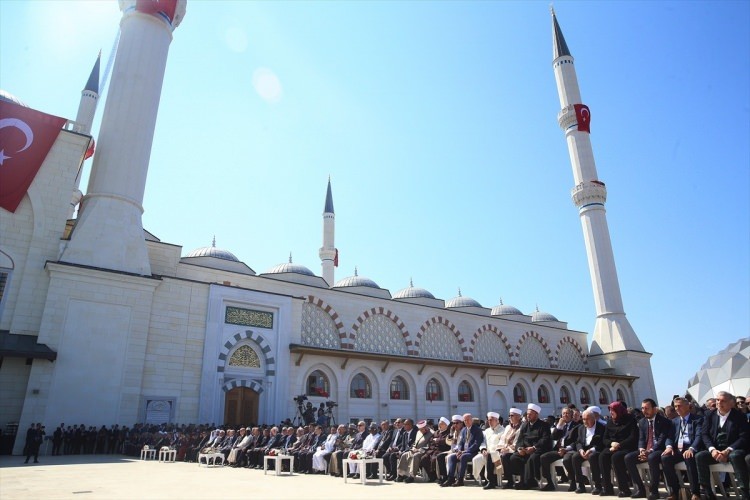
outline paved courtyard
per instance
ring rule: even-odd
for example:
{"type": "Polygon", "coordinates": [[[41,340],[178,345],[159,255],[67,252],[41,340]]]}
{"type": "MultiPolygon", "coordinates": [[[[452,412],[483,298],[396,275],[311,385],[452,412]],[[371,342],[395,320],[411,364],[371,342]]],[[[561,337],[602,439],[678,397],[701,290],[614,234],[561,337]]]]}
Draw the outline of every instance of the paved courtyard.
{"type": "Polygon", "coordinates": [[[522,492],[498,490],[485,491],[471,482],[463,488],[441,488],[436,484],[414,483],[410,484],[370,481],[366,486],[352,479],[347,485],[343,479],[319,475],[273,476],[262,471],[224,467],[208,468],[186,463],[161,463],[154,461],[142,461],[120,456],[82,455],[84,456],[40,456],[40,463],[24,465],[22,456],[0,456],[0,499],[45,499],[216,499],[220,500],[253,498],[262,499],[374,499],[455,499],[459,497],[475,499],[503,498],[508,499],[571,499],[583,496],[563,492],[568,485],[560,485],[558,493],[533,491],[522,492]]]}

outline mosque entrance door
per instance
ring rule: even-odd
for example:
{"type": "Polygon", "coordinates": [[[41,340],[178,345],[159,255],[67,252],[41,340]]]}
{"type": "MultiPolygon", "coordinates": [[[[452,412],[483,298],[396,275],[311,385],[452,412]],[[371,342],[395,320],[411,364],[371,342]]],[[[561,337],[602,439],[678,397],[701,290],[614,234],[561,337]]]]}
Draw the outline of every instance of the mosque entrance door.
{"type": "Polygon", "coordinates": [[[246,426],[252,423],[258,423],[258,393],[251,389],[246,387],[237,387],[226,393],[225,402],[224,423],[233,426],[244,425],[246,426]]]}

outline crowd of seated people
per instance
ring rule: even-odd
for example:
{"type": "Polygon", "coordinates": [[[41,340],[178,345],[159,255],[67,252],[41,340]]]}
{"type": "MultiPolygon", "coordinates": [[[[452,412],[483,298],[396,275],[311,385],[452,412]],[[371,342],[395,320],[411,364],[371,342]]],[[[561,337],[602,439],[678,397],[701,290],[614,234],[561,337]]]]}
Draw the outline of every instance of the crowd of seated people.
{"type": "Polygon", "coordinates": [[[715,495],[709,467],[714,464],[730,464],[742,499],[749,500],[748,473],[750,466],[750,415],[744,398],[721,391],[701,408],[688,397],[675,397],[671,404],[661,409],[650,397],[630,409],[621,401],[612,402],[604,409],[591,405],[581,411],[571,404],[557,417],[540,418],[541,407],[532,403],[524,409],[511,407],[505,421],[498,412],[489,411],[483,421],[468,413],[432,421],[407,418],[327,427],[316,422],[295,426],[288,420],[277,426],[255,425],[248,427],[168,424],[102,428],[58,427],[58,453],[107,453],[119,451],[136,457],[145,445],[157,449],[164,446],[177,450],[177,461],[196,461],[200,452],[223,453],[225,466],[264,469],[264,457],[271,455],[294,456],[294,473],[358,476],[357,464],[343,471],[343,459],[381,458],[385,470],[379,471],[376,464],[368,464],[363,474],[372,479],[382,473],[388,481],[411,483],[420,475],[422,482],[436,482],[442,487],[462,487],[468,478],[486,489],[557,491],[556,483],[566,484],[569,493],[653,499],[660,498],[660,486],[669,500],[680,499],[680,483],[688,483],[690,500],[713,499],[715,495]],[[644,484],[641,473],[645,467],[651,480],[644,484]],[[684,469],[674,467],[684,461],[684,469]]]}

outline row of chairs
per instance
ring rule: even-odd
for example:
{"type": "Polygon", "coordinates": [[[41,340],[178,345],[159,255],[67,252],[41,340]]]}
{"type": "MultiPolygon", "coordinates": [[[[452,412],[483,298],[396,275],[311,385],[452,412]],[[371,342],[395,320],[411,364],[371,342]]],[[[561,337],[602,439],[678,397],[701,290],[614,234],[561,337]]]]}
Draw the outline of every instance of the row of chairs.
{"type": "MultiPolygon", "coordinates": [[[[724,483],[719,476],[722,474],[727,474],[737,497],[741,497],[741,492],[736,482],[734,470],[732,465],[728,463],[713,464],[709,467],[711,474],[711,487],[715,491],[717,485],[724,498],[729,496],[725,488],[724,483]]],[[[675,466],[681,490],[687,488],[683,476],[686,476],[687,467],[684,462],[679,462],[675,466]]],[[[645,485],[650,486],[649,468],[647,463],[640,463],[637,467],[645,485]]],[[[550,476],[555,487],[557,487],[557,480],[556,467],[563,467],[563,461],[560,459],[550,464],[550,476]]],[[[588,461],[583,461],[582,466],[584,471],[589,480],[589,483],[592,484],[591,470],[588,461]]],[[[616,478],[613,473],[613,483],[616,483],[616,478]]],[[[668,493],[672,493],[667,485],[668,493]]]]}

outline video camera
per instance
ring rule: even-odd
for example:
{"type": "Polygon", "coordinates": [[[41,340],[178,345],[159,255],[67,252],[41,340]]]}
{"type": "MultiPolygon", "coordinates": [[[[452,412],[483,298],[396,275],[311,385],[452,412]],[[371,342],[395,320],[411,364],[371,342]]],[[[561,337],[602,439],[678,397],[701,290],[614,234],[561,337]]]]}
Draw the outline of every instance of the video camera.
{"type": "Polygon", "coordinates": [[[334,401],[326,401],[325,404],[327,408],[332,408],[338,406],[338,403],[334,401]]]}
{"type": "Polygon", "coordinates": [[[308,399],[306,395],[304,394],[294,397],[293,399],[297,404],[297,405],[301,406],[305,400],[306,401],[308,399]]]}

